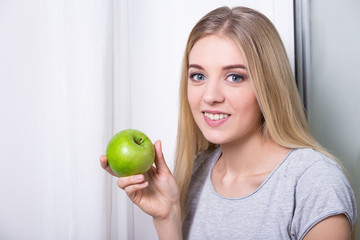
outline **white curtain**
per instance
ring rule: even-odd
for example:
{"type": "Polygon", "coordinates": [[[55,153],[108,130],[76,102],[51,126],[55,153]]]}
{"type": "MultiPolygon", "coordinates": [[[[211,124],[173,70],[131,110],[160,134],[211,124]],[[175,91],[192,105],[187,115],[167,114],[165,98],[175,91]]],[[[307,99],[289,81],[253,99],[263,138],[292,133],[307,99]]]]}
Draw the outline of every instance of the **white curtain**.
{"type": "Polygon", "coordinates": [[[284,0],[240,0],[202,1],[182,0],[171,1],[160,0],[0,0],[0,165],[0,239],[56,239],[66,240],[89,239],[158,239],[151,218],[129,202],[125,193],[116,187],[116,178],[111,177],[100,168],[98,157],[105,152],[107,142],[114,133],[126,128],[136,128],[145,132],[154,141],[158,139],[162,140],[165,159],[172,170],[176,138],[178,106],[178,89],[182,57],[187,37],[192,27],[206,12],[223,5],[245,5],[262,11],[274,21],[283,37],[291,59],[293,59],[293,44],[292,1],[284,0]]]}
{"type": "Polygon", "coordinates": [[[20,0],[10,1],[0,1],[0,51],[1,107],[0,144],[1,148],[0,183],[0,239],[110,239],[111,213],[111,178],[100,167],[98,157],[105,152],[106,144],[113,132],[112,110],[113,60],[113,4],[111,0],[40,0],[34,1],[20,0]]]}

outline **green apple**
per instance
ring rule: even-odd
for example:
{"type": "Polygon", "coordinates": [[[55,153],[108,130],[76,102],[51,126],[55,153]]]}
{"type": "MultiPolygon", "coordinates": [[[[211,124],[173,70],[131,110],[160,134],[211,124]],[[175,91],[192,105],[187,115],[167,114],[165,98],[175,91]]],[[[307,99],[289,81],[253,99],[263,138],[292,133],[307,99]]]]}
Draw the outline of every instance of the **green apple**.
{"type": "Polygon", "coordinates": [[[151,168],[154,161],[155,155],[155,150],[153,145],[151,141],[145,134],[140,131],[133,129],[127,129],[115,134],[109,142],[107,146],[106,153],[107,160],[109,165],[113,172],[121,177],[133,175],[146,173],[151,168]]]}

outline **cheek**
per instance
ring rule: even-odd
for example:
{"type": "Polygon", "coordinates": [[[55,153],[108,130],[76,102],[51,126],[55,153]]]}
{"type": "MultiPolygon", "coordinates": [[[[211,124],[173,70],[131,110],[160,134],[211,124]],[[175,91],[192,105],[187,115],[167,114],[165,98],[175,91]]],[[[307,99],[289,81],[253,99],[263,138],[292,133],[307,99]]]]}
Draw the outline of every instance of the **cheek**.
{"type": "Polygon", "coordinates": [[[194,112],[199,105],[200,101],[199,102],[199,98],[201,98],[199,93],[194,90],[191,86],[189,86],[187,92],[187,94],[188,102],[192,112],[194,112]]]}
{"type": "Polygon", "coordinates": [[[239,108],[238,107],[237,112],[244,116],[244,117],[247,116],[248,120],[257,122],[262,120],[262,113],[256,98],[253,92],[248,92],[245,94],[240,96],[243,96],[235,101],[238,103],[240,102],[243,104],[238,104],[239,108]]]}
{"type": "Polygon", "coordinates": [[[262,117],[262,113],[257,100],[255,96],[253,96],[251,102],[250,102],[248,107],[252,114],[252,119],[253,117],[254,122],[261,122],[262,117]]]}

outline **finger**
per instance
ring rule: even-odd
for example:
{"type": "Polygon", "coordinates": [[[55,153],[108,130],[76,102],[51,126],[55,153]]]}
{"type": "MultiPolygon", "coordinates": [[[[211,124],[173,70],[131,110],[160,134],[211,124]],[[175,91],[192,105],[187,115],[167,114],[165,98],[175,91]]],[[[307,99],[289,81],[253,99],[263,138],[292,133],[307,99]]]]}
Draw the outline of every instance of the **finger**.
{"type": "Polygon", "coordinates": [[[120,177],[117,182],[118,187],[124,189],[128,187],[129,186],[139,184],[143,182],[144,180],[145,179],[143,174],[137,174],[139,175],[135,175],[126,177],[120,177]]]}
{"type": "Polygon", "coordinates": [[[126,187],[125,187],[124,191],[129,195],[130,195],[136,191],[139,190],[146,188],[148,185],[148,181],[146,181],[138,184],[130,185],[126,187]]]}
{"type": "Polygon", "coordinates": [[[108,163],[107,159],[105,155],[101,155],[100,158],[100,163],[102,168],[112,175],[118,177],[118,175],[113,172],[108,164],[108,163]]]}
{"type": "Polygon", "coordinates": [[[163,155],[161,141],[159,140],[157,140],[154,145],[155,149],[155,158],[154,162],[158,172],[160,172],[162,171],[167,173],[171,171],[170,170],[167,165],[166,163],[163,155]]]}
{"type": "Polygon", "coordinates": [[[100,157],[100,161],[101,167],[105,169],[108,165],[106,156],[105,155],[101,155],[100,157]]]}

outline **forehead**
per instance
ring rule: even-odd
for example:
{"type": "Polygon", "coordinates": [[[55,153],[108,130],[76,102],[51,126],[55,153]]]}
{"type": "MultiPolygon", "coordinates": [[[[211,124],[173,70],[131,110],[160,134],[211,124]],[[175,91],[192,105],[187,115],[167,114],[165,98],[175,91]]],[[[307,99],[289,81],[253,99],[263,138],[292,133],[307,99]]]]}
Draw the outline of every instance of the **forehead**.
{"type": "Polygon", "coordinates": [[[241,49],[237,43],[229,37],[220,35],[209,35],[199,39],[194,45],[189,54],[189,64],[207,64],[214,65],[219,64],[223,65],[238,64],[245,64],[244,58],[241,49]]]}

